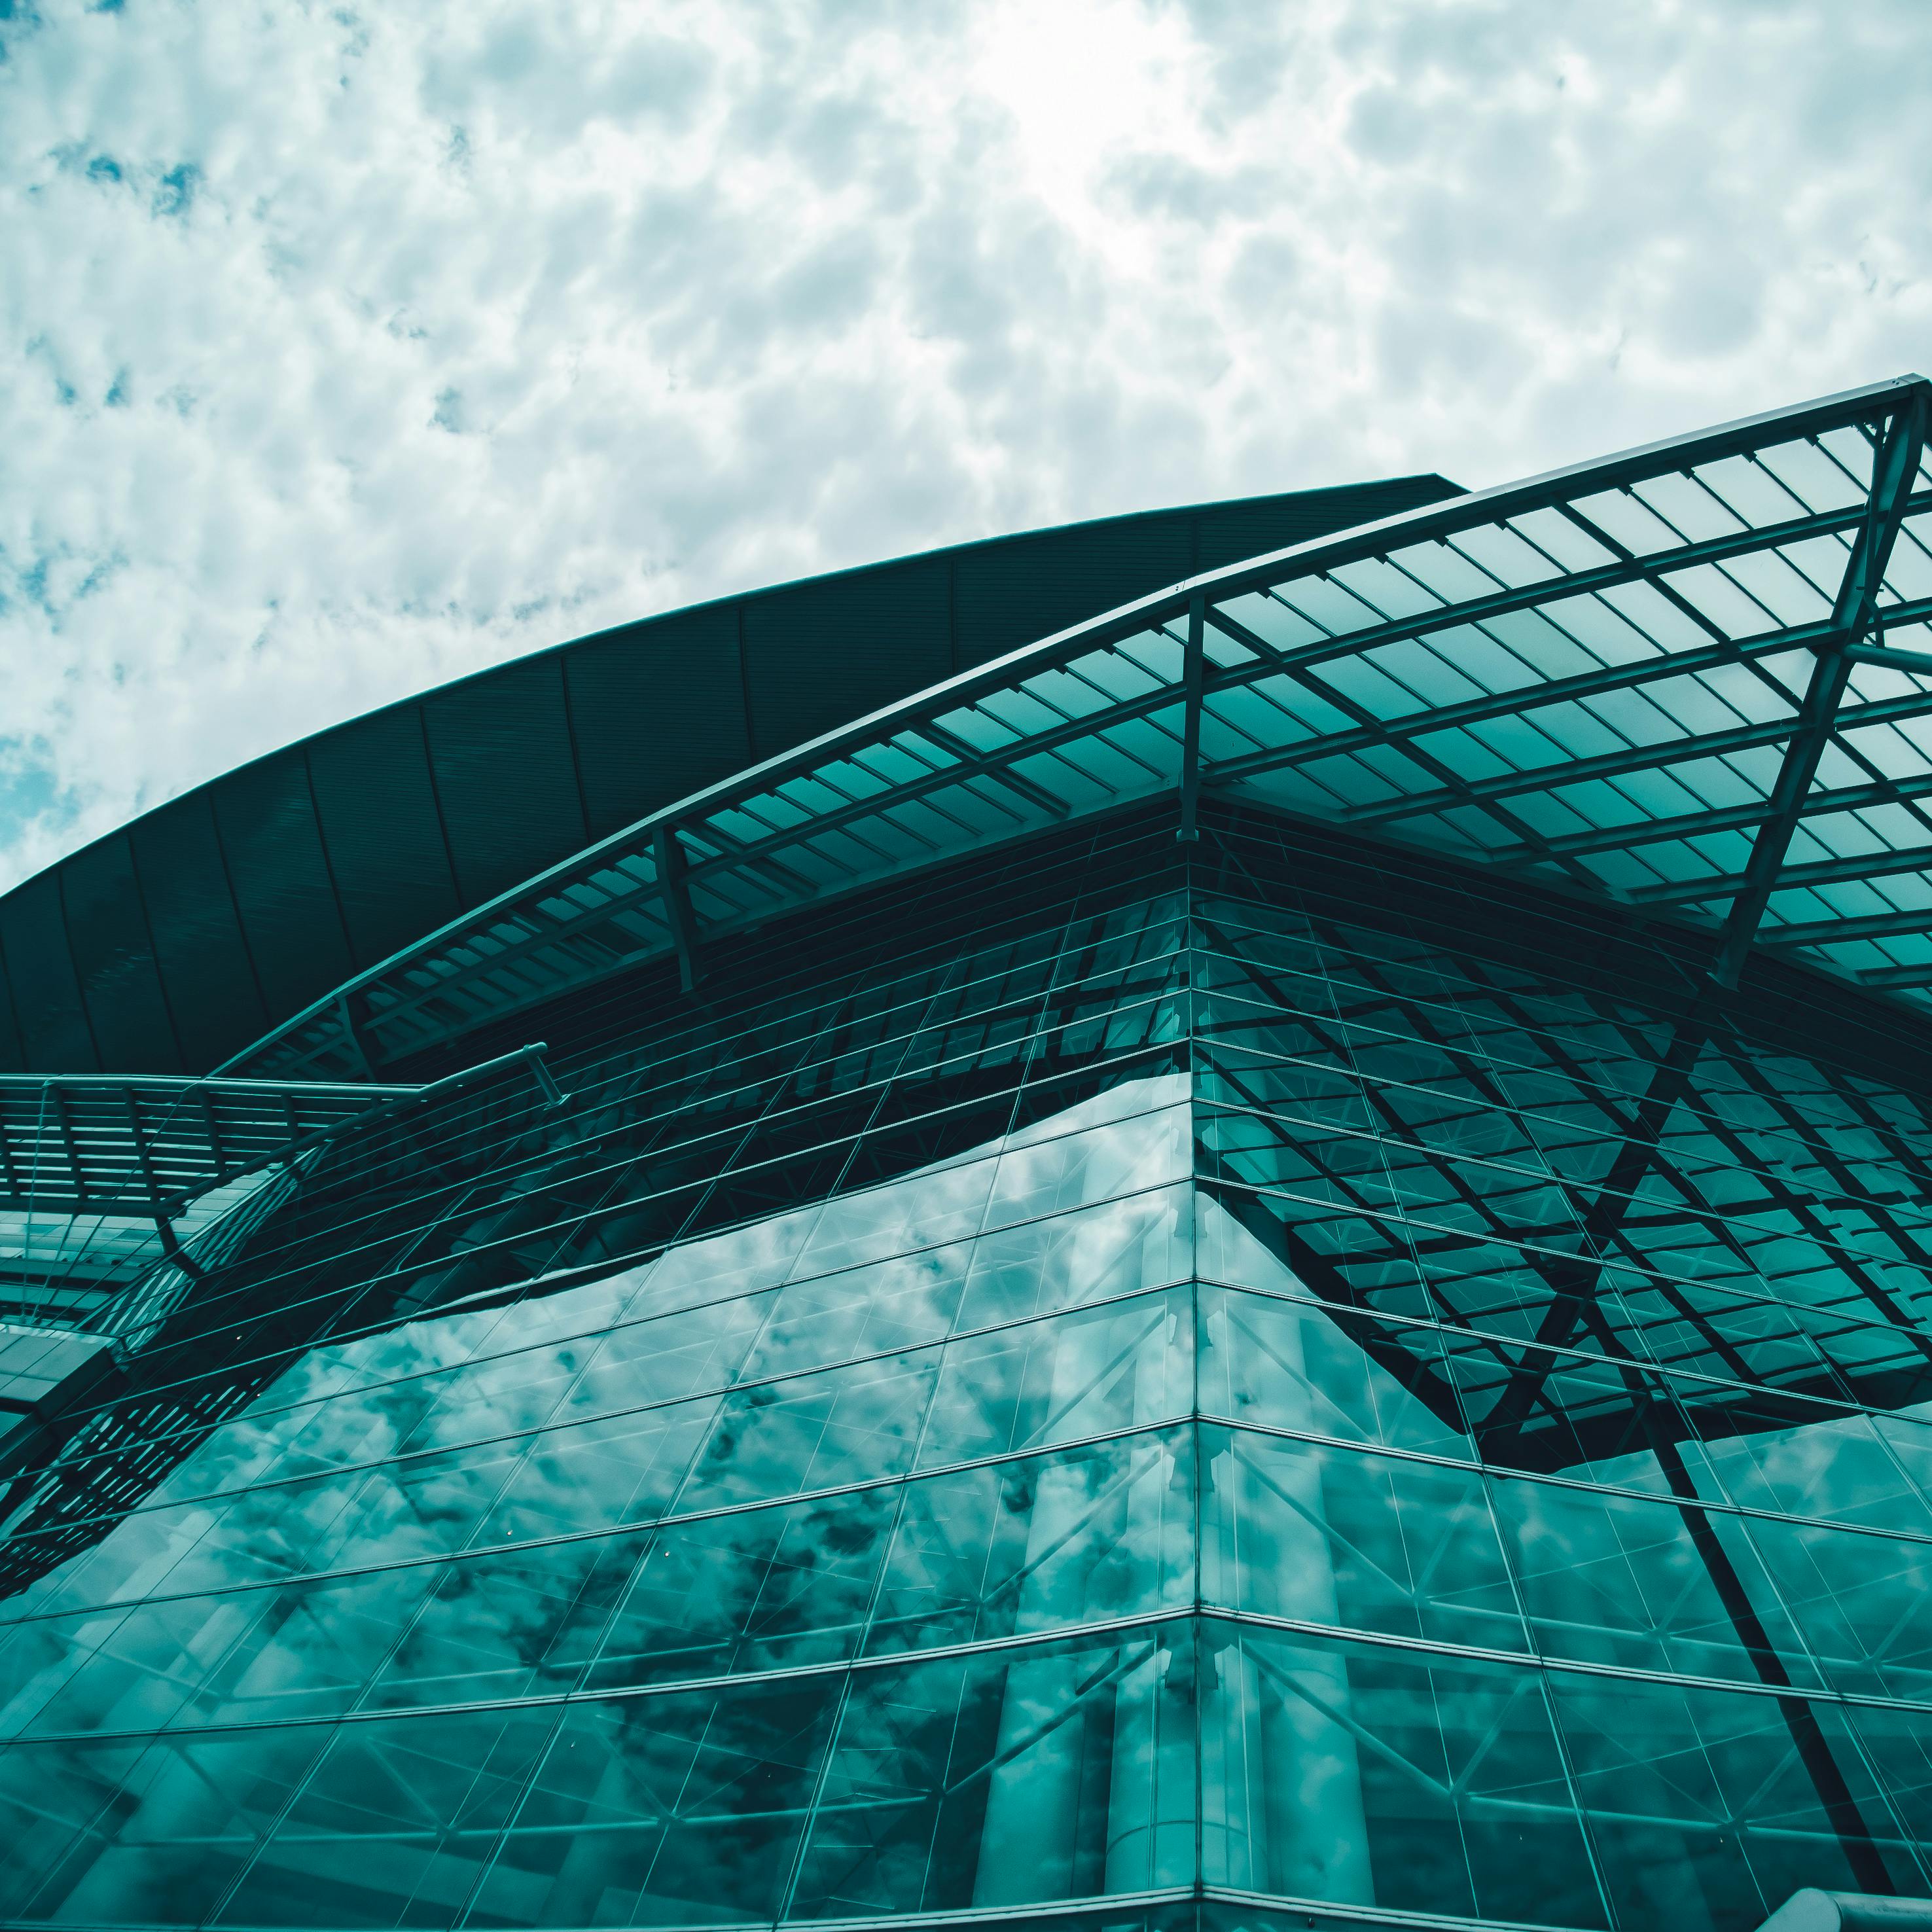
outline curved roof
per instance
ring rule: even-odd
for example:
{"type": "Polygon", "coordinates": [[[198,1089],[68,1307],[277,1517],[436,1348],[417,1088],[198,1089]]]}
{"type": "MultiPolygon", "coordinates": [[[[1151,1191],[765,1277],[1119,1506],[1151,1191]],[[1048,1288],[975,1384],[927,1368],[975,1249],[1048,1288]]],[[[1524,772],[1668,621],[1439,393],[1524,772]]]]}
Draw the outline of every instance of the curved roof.
{"type": "Polygon", "coordinates": [[[1244,556],[1457,494],[1443,478],[1427,476],[1140,514],[957,547],[694,607],[567,643],[323,732],[202,786],[63,860],[0,898],[0,1072],[200,1073],[227,1060],[339,986],[638,818],[874,710],[1131,598],[1244,556]]]}
{"type": "Polygon", "coordinates": [[[1178,795],[1184,837],[1203,788],[1458,856],[1702,932],[1713,986],[1730,986],[1766,946],[1920,1005],[1932,1005],[1932,486],[1924,448],[1932,385],[1913,375],[1364,524],[1194,576],[982,664],[660,808],[349,982],[259,1042],[230,1070],[274,1078],[358,1078],[450,1053],[480,1028],[641,962],[674,955],[696,976],[709,936],[994,841],[1160,792],[1178,795]]]}

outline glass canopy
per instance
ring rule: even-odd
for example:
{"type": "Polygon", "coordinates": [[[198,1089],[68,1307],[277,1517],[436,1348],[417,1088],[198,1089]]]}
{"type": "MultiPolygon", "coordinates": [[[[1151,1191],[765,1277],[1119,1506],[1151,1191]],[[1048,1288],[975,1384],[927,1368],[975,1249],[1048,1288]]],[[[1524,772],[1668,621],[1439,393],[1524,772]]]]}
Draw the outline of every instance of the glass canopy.
{"type": "Polygon", "coordinates": [[[1932,985],[1932,480],[1924,467],[1928,382],[1912,375],[1366,525],[1198,578],[1024,648],[687,799],[588,850],[363,975],[268,1036],[224,1071],[281,1079],[368,1079],[521,1010],[649,958],[676,953],[688,980],[702,975],[707,938],[894,873],[1164,790],[1178,794],[1184,838],[1204,790],[1436,850],[1708,932],[1712,981],[1733,985],[1754,949],[1773,948],[1923,1006],[1932,985]]]}

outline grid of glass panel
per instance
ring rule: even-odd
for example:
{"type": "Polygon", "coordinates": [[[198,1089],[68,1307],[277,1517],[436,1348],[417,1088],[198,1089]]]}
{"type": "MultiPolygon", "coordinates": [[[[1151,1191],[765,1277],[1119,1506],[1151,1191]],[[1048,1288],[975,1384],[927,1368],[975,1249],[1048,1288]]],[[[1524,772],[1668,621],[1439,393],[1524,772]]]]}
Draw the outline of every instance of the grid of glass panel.
{"type": "Polygon", "coordinates": [[[691,996],[662,976],[617,982],[543,1019],[569,1104],[546,1111],[517,1082],[346,1134],[259,1193],[196,1274],[159,1268],[117,1314],[124,1378],[7,1498],[0,1568],[0,1918],[24,1924],[391,1926],[760,1925],[952,1918],[1157,1928],[1440,1921],[1747,1932],[1795,1889],[1932,1891],[1932,1136],[1906,1017],[1820,985],[1805,1049],[1776,1003],[1705,997],[1689,956],[1262,817],[1210,812],[1194,845],[1162,814],[1112,820],[767,934],[691,996]]]}

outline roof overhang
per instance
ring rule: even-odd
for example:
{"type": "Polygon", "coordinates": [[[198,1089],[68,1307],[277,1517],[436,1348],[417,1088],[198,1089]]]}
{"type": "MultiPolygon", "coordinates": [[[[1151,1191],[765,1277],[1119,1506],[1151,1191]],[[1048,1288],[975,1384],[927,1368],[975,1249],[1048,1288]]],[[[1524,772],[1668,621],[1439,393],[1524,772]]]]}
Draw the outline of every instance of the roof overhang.
{"type": "Polygon", "coordinates": [[[1932,488],[1924,464],[1928,382],[1909,376],[1361,525],[1175,583],[896,703],[654,812],[349,981],[230,1062],[228,1071],[279,1079],[365,1078],[453,1047],[469,1032],[629,967],[671,956],[694,978],[710,938],[979,847],[1166,791],[1177,796],[1184,836],[1204,789],[1458,857],[1706,932],[1713,982],[1733,984],[1754,950],[1772,949],[1923,1007],[1932,999],[1932,488]]]}

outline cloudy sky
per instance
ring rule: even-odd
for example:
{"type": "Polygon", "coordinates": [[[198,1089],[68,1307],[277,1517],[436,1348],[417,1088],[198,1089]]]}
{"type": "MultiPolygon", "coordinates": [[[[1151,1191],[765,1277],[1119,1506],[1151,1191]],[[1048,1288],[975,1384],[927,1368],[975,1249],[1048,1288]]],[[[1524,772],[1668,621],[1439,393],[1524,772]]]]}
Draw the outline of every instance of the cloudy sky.
{"type": "Polygon", "coordinates": [[[0,0],[0,886],[164,798],[295,736],[495,661],[689,600],[941,543],[1114,512],[1432,468],[1472,487],[1932,363],[1932,12],[1923,0],[1620,0],[1612,6],[1525,0],[499,0],[368,8],[348,0],[0,0]]]}

